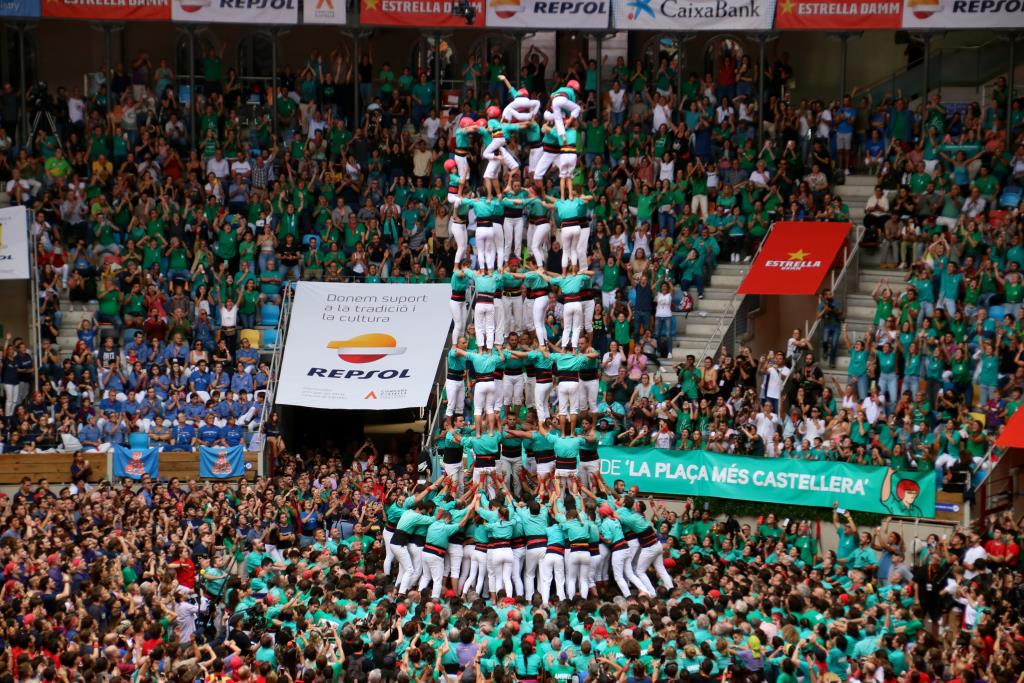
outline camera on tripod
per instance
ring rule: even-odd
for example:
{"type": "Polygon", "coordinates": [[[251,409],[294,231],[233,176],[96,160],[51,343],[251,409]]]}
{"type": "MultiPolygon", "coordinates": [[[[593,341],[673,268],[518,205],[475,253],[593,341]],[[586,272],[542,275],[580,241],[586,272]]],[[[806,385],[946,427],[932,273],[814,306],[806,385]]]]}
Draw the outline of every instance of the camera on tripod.
{"type": "Polygon", "coordinates": [[[44,81],[39,81],[29,89],[26,95],[30,108],[35,112],[43,111],[53,113],[55,106],[54,97],[49,93],[48,84],[44,81]]]}
{"type": "Polygon", "coordinates": [[[451,14],[454,16],[464,17],[467,25],[471,25],[474,23],[476,15],[476,10],[469,0],[455,0],[452,5],[451,14]]]}

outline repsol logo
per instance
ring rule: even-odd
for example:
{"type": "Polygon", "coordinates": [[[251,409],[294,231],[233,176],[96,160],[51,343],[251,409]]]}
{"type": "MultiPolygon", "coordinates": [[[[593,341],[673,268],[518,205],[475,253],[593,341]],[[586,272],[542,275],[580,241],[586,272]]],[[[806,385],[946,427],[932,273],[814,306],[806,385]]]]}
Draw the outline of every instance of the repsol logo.
{"type": "Polygon", "coordinates": [[[606,4],[602,2],[585,1],[581,2],[542,2],[535,2],[534,9],[535,14],[559,15],[574,14],[603,14],[607,12],[606,4]]]}
{"type": "Polygon", "coordinates": [[[405,379],[411,377],[409,369],[366,370],[350,369],[330,369],[313,367],[309,369],[307,376],[312,377],[343,379],[393,379],[400,378],[405,379]]]}

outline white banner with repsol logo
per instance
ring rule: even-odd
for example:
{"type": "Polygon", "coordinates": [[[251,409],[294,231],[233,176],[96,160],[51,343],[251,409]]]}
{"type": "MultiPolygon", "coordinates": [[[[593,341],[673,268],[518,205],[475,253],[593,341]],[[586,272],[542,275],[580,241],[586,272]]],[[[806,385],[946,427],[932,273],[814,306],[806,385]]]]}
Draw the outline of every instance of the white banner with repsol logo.
{"type": "Polygon", "coordinates": [[[487,27],[506,28],[579,29],[609,29],[610,7],[611,0],[488,0],[486,23],[487,27]]]}
{"type": "Polygon", "coordinates": [[[902,28],[940,29],[987,28],[1017,28],[1024,27],[1024,0],[905,0],[903,10],[902,28]]]}
{"type": "Polygon", "coordinates": [[[451,290],[448,284],[359,284],[298,282],[292,307],[276,401],[282,404],[331,409],[380,410],[426,406],[451,323],[449,303],[451,290]]]}

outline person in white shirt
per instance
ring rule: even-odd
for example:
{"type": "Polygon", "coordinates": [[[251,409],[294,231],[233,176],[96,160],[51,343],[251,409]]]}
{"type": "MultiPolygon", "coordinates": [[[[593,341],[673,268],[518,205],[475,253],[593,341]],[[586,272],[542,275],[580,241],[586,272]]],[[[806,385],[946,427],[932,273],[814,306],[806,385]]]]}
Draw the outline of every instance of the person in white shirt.
{"type": "Polygon", "coordinates": [[[81,96],[80,87],[73,88],[70,96],[67,101],[68,113],[69,120],[74,128],[81,130],[84,123],[84,117],[86,108],[85,103],[81,96]]]}
{"type": "Polygon", "coordinates": [[[799,430],[806,439],[813,444],[816,439],[824,437],[826,429],[825,421],[820,416],[820,411],[818,407],[814,406],[811,410],[811,416],[803,420],[799,430]]]}
{"type": "Polygon", "coordinates": [[[209,175],[211,173],[223,182],[230,173],[230,163],[224,158],[221,150],[217,149],[212,157],[207,162],[206,170],[209,175]]]}
{"type": "Polygon", "coordinates": [[[247,181],[251,177],[252,168],[249,160],[245,157],[243,152],[239,151],[236,158],[231,164],[230,170],[233,175],[237,174],[239,178],[247,181]]]}
{"type": "Polygon", "coordinates": [[[975,565],[979,560],[983,560],[987,558],[987,553],[982,545],[980,536],[976,533],[972,532],[969,536],[970,545],[965,552],[962,563],[965,570],[964,579],[970,580],[981,573],[981,569],[975,565]]]}
{"type": "Polygon", "coordinates": [[[627,92],[621,87],[621,83],[616,79],[607,94],[610,106],[611,114],[611,127],[623,125],[625,121],[627,92]]]}
{"type": "Polygon", "coordinates": [[[813,107],[818,110],[816,118],[816,137],[827,140],[830,135],[833,123],[832,113],[830,109],[817,102],[813,107]]]}
{"type": "Polygon", "coordinates": [[[759,369],[764,375],[762,389],[762,397],[772,405],[773,410],[777,410],[780,403],[782,390],[787,378],[791,374],[791,370],[785,363],[785,358],[781,352],[771,352],[762,358],[759,369]]]}
{"type": "Polygon", "coordinates": [[[428,141],[428,144],[431,148],[436,143],[441,126],[441,121],[437,116],[435,110],[431,109],[428,115],[422,122],[422,127],[425,135],[428,141]]]}
{"type": "Polygon", "coordinates": [[[766,445],[771,444],[778,428],[782,423],[775,411],[771,402],[765,401],[762,407],[762,411],[755,416],[754,420],[757,433],[766,445]]]}
{"type": "Polygon", "coordinates": [[[882,411],[884,403],[884,398],[879,395],[877,386],[872,386],[868,395],[863,400],[861,404],[866,419],[870,425],[873,425],[878,419],[882,411]]]}
{"type": "Polygon", "coordinates": [[[612,340],[609,345],[609,351],[605,353],[602,359],[602,371],[609,383],[617,377],[620,369],[625,361],[625,358],[616,341],[612,340]]]}
{"type": "Polygon", "coordinates": [[[664,97],[661,95],[656,95],[653,104],[652,132],[656,133],[660,131],[662,124],[667,128],[672,126],[672,109],[671,105],[672,97],[664,97]]]}
{"type": "Polygon", "coordinates": [[[767,170],[765,162],[762,160],[758,160],[756,164],[755,170],[751,172],[749,179],[750,183],[756,187],[761,188],[767,188],[771,179],[771,173],[767,170]]]}
{"type": "Polygon", "coordinates": [[[307,140],[314,140],[317,132],[321,132],[324,135],[326,135],[328,126],[327,122],[323,120],[321,112],[318,110],[314,110],[308,118],[307,127],[308,125],[307,136],[307,140]]]}
{"type": "Polygon", "coordinates": [[[661,283],[658,292],[655,296],[655,325],[656,337],[660,352],[668,359],[672,359],[672,326],[673,318],[672,303],[674,286],[666,280],[661,283]]]}

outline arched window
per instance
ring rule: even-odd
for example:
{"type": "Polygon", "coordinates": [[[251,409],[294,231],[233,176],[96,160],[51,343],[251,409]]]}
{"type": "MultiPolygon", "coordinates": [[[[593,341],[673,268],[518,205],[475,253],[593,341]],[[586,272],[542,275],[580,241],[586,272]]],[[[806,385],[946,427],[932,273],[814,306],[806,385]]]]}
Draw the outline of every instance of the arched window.
{"type": "Polygon", "coordinates": [[[25,84],[21,82],[21,50],[19,32],[15,26],[4,26],[0,38],[0,59],[3,63],[0,78],[5,82],[10,82],[16,91],[21,91],[37,83],[38,74],[37,63],[37,45],[34,33],[27,30],[23,32],[25,44],[24,55],[25,84]]]}
{"type": "Polygon", "coordinates": [[[237,49],[237,60],[239,75],[244,78],[272,78],[272,45],[270,37],[261,33],[255,33],[244,37],[240,40],[237,49]]]}
{"type": "Polygon", "coordinates": [[[202,78],[204,57],[209,50],[215,47],[212,35],[204,29],[199,29],[195,35],[195,57],[193,65],[189,67],[189,35],[183,32],[179,35],[176,45],[175,72],[180,79],[187,80],[190,75],[194,73],[198,78],[202,78]]]}

